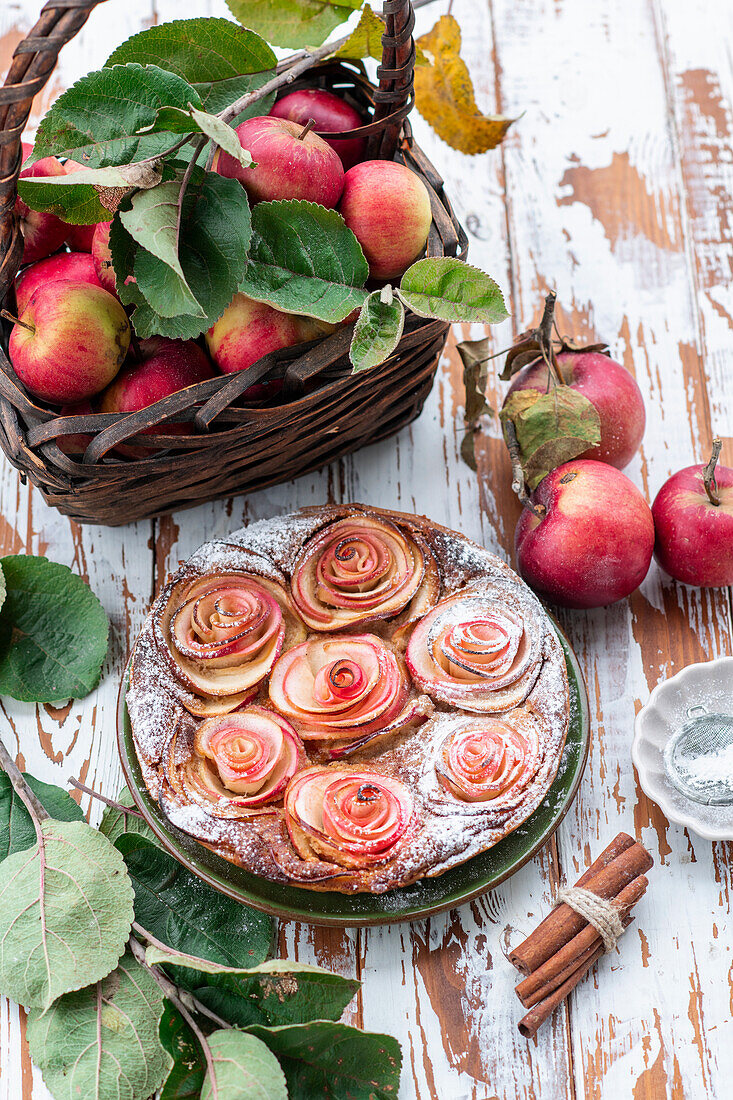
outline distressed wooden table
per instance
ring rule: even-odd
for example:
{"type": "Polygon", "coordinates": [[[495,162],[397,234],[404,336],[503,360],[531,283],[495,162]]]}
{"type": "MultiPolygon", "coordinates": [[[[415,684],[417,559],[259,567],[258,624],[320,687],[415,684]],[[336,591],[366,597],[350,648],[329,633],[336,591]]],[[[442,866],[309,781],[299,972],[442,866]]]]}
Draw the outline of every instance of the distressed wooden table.
{"type": "MultiPolygon", "coordinates": [[[[279,951],[363,979],[352,1020],[397,1035],[405,1053],[400,1097],[444,1100],[729,1098],[733,1076],[733,959],[730,911],[733,845],[709,843],[668,822],[638,788],[630,757],[634,715],[657,682],[689,663],[733,651],[729,592],[689,590],[662,578],[654,565],[641,589],[628,601],[599,611],[561,615],[587,676],[594,730],[589,764],[575,805],[548,848],[505,885],[468,906],[421,923],[343,932],[282,923],[279,951]],[[605,960],[532,1042],[518,1036],[515,973],[502,955],[505,943],[536,924],[561,880],[574,878],[621,828],[635,834],[650,848],[658,865],[619,955],[605,960]]],[[[547,288],[555,287],[564,306],[561,329],[604,339],[637,377],[648,407],[644,449],[627,471],[650,499],[673,469],[706,458],[713,429],[724,437],[723,461],[733,465],[733,103],[733,3],[723,0],[455,0],[452,9],[464,30],[464,49],[483,108],[521,117],[499,152],[473,159],[452,152],[415,117],[417,137],[443,173],[470,239],[470,256],[504,286],[514,319],[493,332],[497,350],[531,321],[547,288]]],[[[121,784],[115,744],[115,696],[128,648],[165,576],[201,542],[251,521],[317,502],[353,500],[427,513],[510,560],[517,509],[509,487],[508,464],[496,423],[480,438],[478,478],[459,459],[463,401],[459,360],[451,345],[426,411],[409,431],[314,475],[264,493],[114,530],[76,526],[46,507],[6,463],[0,472],[1,552],[45,554],[78,570],[101,598],[112,619],[112,643],[101,687],[93,696],[60,709],[3,701],[0,734],[25,768],[47,781],[63,784],[71,774],[111,795],[121,784]]],[[[103,60],[118,42],[151,22],[195,14],[225,14],[224,2],[200,0],[183,10],[177,0],[113,0],[93,13],[85,29],[67,48],[41,100],[35,122],[62,88],[103,60]]],[[[46,1100],[48,1093],[28,1057],[22,1010],[4,1001],[0,1014],[0,1100],[46,1100]]],[[[3,0],[0,13],[0,70],[36,17],[37,0],[3,0]]],[[[418,30],[427,29],[448,4],[442,0],[418,13],[418,30]]],[[[95,823],[101,809],[81,800],[95,823]]]]}

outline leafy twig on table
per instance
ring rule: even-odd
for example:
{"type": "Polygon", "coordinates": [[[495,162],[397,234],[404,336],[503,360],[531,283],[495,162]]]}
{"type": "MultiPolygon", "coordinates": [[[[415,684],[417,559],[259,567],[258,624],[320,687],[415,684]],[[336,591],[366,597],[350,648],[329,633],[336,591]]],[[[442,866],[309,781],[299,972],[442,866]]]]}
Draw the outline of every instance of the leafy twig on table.
{"type": "MultiPolygon", "coordinates": [[[[211,1085],[211,1092],[212,1100],[217,1100],[218,1096],[214,1067],[213,1056],[206,1037],[182,1000],[178,987],[155,966],[149,966],[145,957],[145,949],[135,937],[131,936],[129,942],[130,949],[137,962],[148,970],[164,994],[180,1013],[195,1035],[201,1047],[206,1063],[211,1085]]],[[[227,1023],[223,1026],[229,1027],[227,1023]]]]}
{"type": "Polygon", "coordinates": [[[541,505],[534,503],[531,499],[527,491],[525,479],[521,461],[518,441],[514,424],[511,419],[505,419],[504,424],[504,435],[512,466],[512,489],[524,507],[528,508],[537,518],[542,518],[545,514],[545,508],[541,505]]]}
{"type": "Polygon", "coordinates": [[[50,817],[40,801],[31,789],[17,765],[8,752],[4,744],[0,738],[0,765],[6,773],[14,789],[26,808],[33,822],[40,843],[41,838],[40,823],[50,817]]]}

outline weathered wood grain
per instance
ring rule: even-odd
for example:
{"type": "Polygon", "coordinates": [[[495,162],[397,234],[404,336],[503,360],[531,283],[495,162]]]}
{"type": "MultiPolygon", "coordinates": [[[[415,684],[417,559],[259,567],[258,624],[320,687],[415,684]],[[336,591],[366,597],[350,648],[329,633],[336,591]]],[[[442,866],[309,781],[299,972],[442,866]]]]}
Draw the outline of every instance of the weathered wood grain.
{"type": "MultiPolygon", "coordinates": [[[[563,617],[587,674],[597,732],[581,795],[553,845],[509,882],[478,902],[431,921],[352,933],[283,923],[279,951],[364,979],[349,1019],[397,1035],[405,1051],[401,1100],[530,1100],[723,1097],[733,1068],[730,923],[731,846],[711,845],[669,825],[638,789],[630,762],[633,716],[656,681],[687,663],[731,650],[730,610],[724,593],[695,593],[663,580],[655,569],[628,605],[563,617]],[[658,858],[651,886],[618,958],[606,960],[532,1043],[518,1037],[514,972],[502,955],[507,938],[519,938],[547,909],[559,875],[572,880],[619,828],[636,831],[658,858]]],[[[729,44],[733,13],[700,0],[598,0],[592,6],[580,0],[455,0],[451,9],[463,27],[464,49],[483,109],[524,114],[500,152],[473,159],[451,151],[415,117],[416,136],[441,171],[470,238],[471,259],[493,273],[507,293],[516,332],[532,320],[545,287],[555,286],[564,305],[564,328],[606,337],[640,382],[650,414],[643,452],[627,472],[651,496],[673,468],[703,458],[712,427],[731,438],[731,99],[733,92],[729,44]]],[[[362,500],[429,514],[510,559],[517,508],[509,488],[508,463],[495,421],[478,440],[479,479],[459,461],[463,403],[460,365],[452,343],[421,420],[396,438],[347,458],[329,470],[242,500],[202,507],[151,523],[112,531],[77,527],[48,510],[5,464],[0,471],[0,546],[4,552],[42,552],[77,569],[90,581],[114,619],[114,640],[103,685],[95,695],[60,712],[8,702],[0,714],[0,732],[31,771],[52,782],[73,774],[112,794],[120,781],[113,740],[115,694],[129,642],[165,576],[201,542],[253,520],[325,501],[362,500]]],[[[109,0],[68,48],[32,123],[54,96],[140,27],[186,14],[227,14],[223,0],[201,0],[185,14],[175,0],[109,0]]],[[[0,1005],[0,1100],[47,1100],[48,1093],[30,1063],[18,1009],[0,1005]]],[[[0,69],[37,14],[35,0],[18,0],[0,10],[0,69]]],[[[418,31],[426,30],[446,5],[418,12],[418,31]]],[[[510,343],[512,322],[494,332],[496,349],[510,343]]],[[[501,404],[502,383],[492,384],[493,404],[501,404]]]]}

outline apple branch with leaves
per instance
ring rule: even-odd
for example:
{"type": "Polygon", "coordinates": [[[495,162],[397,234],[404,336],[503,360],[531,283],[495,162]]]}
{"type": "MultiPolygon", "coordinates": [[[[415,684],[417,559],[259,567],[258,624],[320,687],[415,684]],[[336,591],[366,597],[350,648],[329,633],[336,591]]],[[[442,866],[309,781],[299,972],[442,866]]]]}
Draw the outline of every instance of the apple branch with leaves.
{"type": "MultiPolygon", "coordinates": [[[[33,209],[56,214],[73,225],[112,221],[110,245],[118,295],[129,310],[136,337],[197,338],[216,322],[237,292],[286,311],[339,325],[358,310],[350,352],[354,370],[370,369],[383,363],[397,349],[407,309],[418,316],[458,322],[496,323],[508,316],[501,292],[490,276],[451,257],[421,259],[404,273],[398,285],[371,292],[367,287],[368,269],[361,247],[339,212],[301,201],[259,203],[251,210],[242,184],[210,170],[216,148],[236,158],[244,170],[254,163],[232,128],[248,117],[269,112],[277,92],[325,58],[357,59],[379,53],[384,25],[367,4],[353,33],[331,42],[313,47],[362,5],[360,0],[334,0],[314,7],[305,0],[267,4],[230,0],[230,9],[243,26],[221,18],[186,19],[156,26],[133,36],[113,52],[102,69],[85,76],[59,97],[40,124],[29,165],[47,156],[66,157],[85,166],[73,174],[20,179],[19,194],[33,209]],[[287,63],[279,63],[260,31],[277,45],[308,46],[287,63]]],[[[443,135],[459,133],[464,122],[483,119],[466,91],[467,73],[458,53],[460,33],[442,17],[419,56],[422,88],[417,97],[429,120],[443,135]]],[[[499,142],[509,122],[486,130],[472,152],[499,142]]]]}

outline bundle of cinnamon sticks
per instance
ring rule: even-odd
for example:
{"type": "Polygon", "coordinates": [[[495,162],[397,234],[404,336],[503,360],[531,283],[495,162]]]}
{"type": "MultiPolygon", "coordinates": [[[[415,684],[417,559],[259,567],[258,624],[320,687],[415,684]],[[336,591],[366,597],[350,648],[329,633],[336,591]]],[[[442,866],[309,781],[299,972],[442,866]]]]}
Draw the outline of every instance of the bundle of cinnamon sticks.
{"type": "MultiPolygon", "coordinates": [[[[519,1023],[520,1033],[527,1037],[533,1037],[541,1025],[586,974],[604,951],[604,943],[598,930],[566,903],[556,906],[528,938],[509,954],[510,961],[526,977],[515,989],[523,1007],[530,1009],[519,1023]]],[[[653,860],[647,850],[626,833],[620,833],[580,878],[576,884],[600,898],[611,901],[617,910],[624,930],[631,921],[630,910],[643,895],[649,882],[643,873],[653,866],[653,860]]]]}

